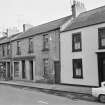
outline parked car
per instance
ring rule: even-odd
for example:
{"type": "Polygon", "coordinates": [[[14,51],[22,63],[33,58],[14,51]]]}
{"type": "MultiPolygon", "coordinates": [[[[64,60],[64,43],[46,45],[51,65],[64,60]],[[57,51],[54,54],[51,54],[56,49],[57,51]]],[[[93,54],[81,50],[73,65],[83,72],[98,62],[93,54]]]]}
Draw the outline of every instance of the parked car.
{"type": "Polygon", "coordinates": [[[105,82],[102,82],[101,85],[101,87],[96,88],[92,88],[92,95],[97,98],[100,102],[105,103],[105,82]]]}

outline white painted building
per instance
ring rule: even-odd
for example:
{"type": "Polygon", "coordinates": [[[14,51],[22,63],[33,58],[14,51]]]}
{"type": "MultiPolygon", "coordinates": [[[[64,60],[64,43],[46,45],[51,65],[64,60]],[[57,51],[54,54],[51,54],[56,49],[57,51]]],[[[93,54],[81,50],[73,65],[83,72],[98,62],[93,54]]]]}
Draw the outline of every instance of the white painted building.
{"type": "Polygon", "coordinates": [[[91,86],[99,86],[102,81],[105,81],[105,6],[92,10],[88,11],[82,13],[78,16],[73,19],[72,21],[65,29],[61,30],[60,38],[61,48],[61,83],[66,84],[78,85],[91,86]]]}

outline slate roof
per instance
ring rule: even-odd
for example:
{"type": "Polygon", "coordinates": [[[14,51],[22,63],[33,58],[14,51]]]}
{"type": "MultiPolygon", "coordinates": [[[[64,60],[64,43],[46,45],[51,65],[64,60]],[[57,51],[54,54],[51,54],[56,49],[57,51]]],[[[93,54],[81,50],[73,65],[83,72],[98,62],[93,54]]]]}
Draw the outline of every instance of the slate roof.
{"type": "Polygon", "coordinates": [[[97,24],[104,23],[105,21],[105,6],[103,6],[92,10],[81,13],[78,17],[73,20],[71,24],[69,24],[67,28],[64,30],[63,31],[73,30],[76,29],[89,26],[97,24]]]}
{"type": "Polygon", "coordinates": [[[10,37],[11,42],[12,41],[16,39],[24,33],[22,32],[15,34],[10,37]]]}
{"type": "Polygon", "coordinates": [[[9,38],[5,36],[3,37],[1,37],[0,40],[0,44],[9,42],[9,38]]]}
{"type": "Polygon", "coordinates": [[[29,29],[25,32],[18,36],[18,37],[14,40],[19,39],[32,36],[33,35],[34,35],[47,32],[55,29],[60,28],[60,26],[64,24],[67,20],[68,20],[73,16],[67,16],[62,18],[61,18],[57,20],[52,21],[44,24],[33,27],[29,29]]]}
{"type": "Polygon", "coordinates": [[[10,42],[10,41],[15,39],[20,35],[23,33],[18,33],[16,34],[15,34],[9,37],[5,36],[6,37],[1,37],[0,40],[0,44],[6,43],[10,42]]]}

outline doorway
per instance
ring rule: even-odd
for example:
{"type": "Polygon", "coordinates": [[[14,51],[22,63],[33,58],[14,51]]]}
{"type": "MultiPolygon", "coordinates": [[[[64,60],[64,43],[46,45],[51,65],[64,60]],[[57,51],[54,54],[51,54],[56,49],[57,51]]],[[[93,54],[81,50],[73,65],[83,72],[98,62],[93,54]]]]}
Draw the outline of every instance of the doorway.
{"type": "Polygon", "coordinates": [[[26,70],[25,65],[25,60],[22,60],[22,79],[25,79],[26,77],[26,75],[25,68],[26,70]]]}
{"type": "Polygon", "coordinates": [[[10,66],[10,62],[7,62],[7,78],[10,79],[11,77],[10,66]]]}
{"type": "Polygon", "coordinates": [[[30,80],[31,80],[35,79],[33,77],[33,60],[28,61],[30,62],[30,80]]]}
{"type": "Polygon", "coordinates": [[[105,81],[105,53],[99,53],[98,56],[98,70],[99,74],[98,72],[99,76],[99,86],[101,86],[101,82],[105,81]]]}
{"type": "Polygon", "coordinates": [[[54,65],[55,73],[55,83],[60,83],[60,61],[54,61],[54,65]]]}
{"type": "Polygon", "coordinates": [[[14,62],[14,78],[19,78],[19,62],[14,62]]]}

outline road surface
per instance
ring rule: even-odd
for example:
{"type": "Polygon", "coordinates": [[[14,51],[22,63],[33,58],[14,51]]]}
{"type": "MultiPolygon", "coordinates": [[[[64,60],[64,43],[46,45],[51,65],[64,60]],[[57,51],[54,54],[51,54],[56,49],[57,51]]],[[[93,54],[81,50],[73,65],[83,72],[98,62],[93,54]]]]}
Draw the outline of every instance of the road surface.
{"type": "Polygon", "coordinates": [[[74,100],[63,97],[53,95],[44,93],[42,92],[29,90],[26,88],[17,88],[9,86],[1,85],[0,86],[0,105],[104,105],[101,103],[91,102],[79,100],[74,100]]]}

